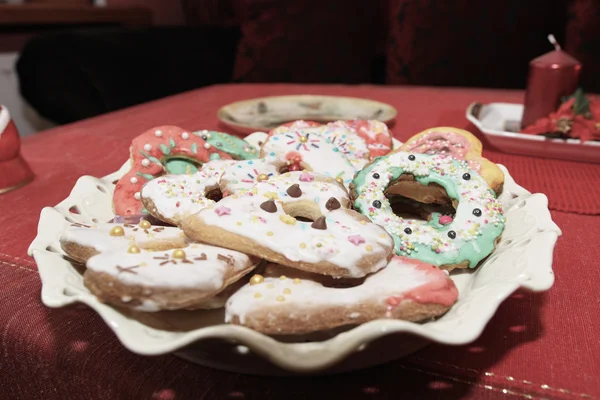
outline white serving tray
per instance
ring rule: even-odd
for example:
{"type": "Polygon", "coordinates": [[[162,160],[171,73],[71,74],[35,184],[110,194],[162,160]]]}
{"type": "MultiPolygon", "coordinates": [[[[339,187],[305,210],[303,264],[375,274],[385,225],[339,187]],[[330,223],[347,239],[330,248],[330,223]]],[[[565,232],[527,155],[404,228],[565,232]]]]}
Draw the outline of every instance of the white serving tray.
{"type": "Polygon", "coordinates": [[[28,251],[37,263],[42,283],[41,299],[46,306],[56,308],[82,302],[96,311],[113,331],[124,346],[133,352],[144,355],[154,355],[176,352],[179,356],[200,364],[228,370],[256,374],[329,373],[356,369],[378,364],[404,356],[432,342],[454,345],[466,344],[476,339],[502,302],[519,287],[539,292],[549,289],[553,283],[552,261],[554,245],[561,232],[551,219],[545,195],[530,193],[515,183],[504,166],[505,180],[504,190],[499,198],[505,209],[506,223],[502,238],[493,254],[478,269],[451,274],[460,292],[459,300],[447,314],[436,320],[421,324],[394,320],[376,320],[338,334],[330,333],[315,337],[273,338],[243,327],[223,323],[223,310],[201,311],[177,311],[153,313],[121,311],[100,302],[85,288],[80,271],[64,257],[58,240],[66,227],[75,222],[90,224],[100,221],[108,221],[114,217],[111,204],[114,184],[130,167],[127,162],[120,170],[103,178],[84,176],[79,179],[69,196],[55,207],[47,207],[42,210],[37,234],[28,251]],[[80,213],[71,213],[75,206],[80,213]]]}
{"type": "Polygon", "coordinates": [[[523,104],[501,103],[493,103],[485,104],[474,102],[466,109],[466,118],[482,131],[491,145],[504,152],[517,154],[585,162],[600,163],[600,142],[582,142],[577,139],[553,139],[538,135],[523,134],[511,131],[519,128],[523,112],[523,104]]]}

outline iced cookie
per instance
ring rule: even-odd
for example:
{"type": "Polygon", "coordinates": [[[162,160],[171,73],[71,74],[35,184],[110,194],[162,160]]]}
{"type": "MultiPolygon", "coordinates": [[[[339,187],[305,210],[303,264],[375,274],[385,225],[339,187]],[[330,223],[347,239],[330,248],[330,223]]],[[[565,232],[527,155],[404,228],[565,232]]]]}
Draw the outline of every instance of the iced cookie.
{"type": "Polygon", "coordinates": [[[337,121],[327,124],[328,127],[335,127],[347,129],[362,138],[367,144],[371,159],[380,156],[388,154],[393,149],[393,137],[386,124],[380,121],[374,120],[366,120],[354,119],[356,120],[341,121],[337,121]]]}
{"type": "Polygon", "coordinates": [[[259,153],[256,147],[255,147],[243,139],[237,137],[223,132],[204,130],[193,132],[193,134],[203,139],[207,143],[228,154],[232,158],[236,160],[246,160],[258,158],[259,153]]]}
{"type": "Polygon", "coordinates": [[[399,151],[415,153],[447,155],[460,160],[466,160],[470,168],[479,173],[486,181],[491,188],[498,194],[501,192],[504,181],[504,175],[497,165],[490,161],[482,157],[482,144],[474,135],[467,131],[460,129],[448,127],[437,127],[426,130],[415,135],[409,139],[401,146],[399,151]]]}
{"type": "Polygon", "coordinates": [[[351,186],[355,209],[367,216],[375,223],[385,227],[394,239],[396,254],[418,259],[447,269],[473,267],[492,252],[503,229],[505,220],[501,205],[485,180],[465,162],[447,156],[394,152],[387,156],[379,158],[357,174],[351,186]],[[430,220],[408,219],[394,213],[393,204],[394,198],[408,198],[421,203],[437,205],[455,210],[454,215],[433,214],[430,220]]]}
{"type": "Polygon", "coordinates": [[[258,183],[250,190],[242,194],[229,196],[191,216],[183,221],[182,228],[189,237],[202,242],[223,246],[249,254],[255,255],[273,262],[310,272],[340,277],[360,277],[383,268],[393,253],[393,241],[382,227],[371,223],[359,213],[349,209],[349,197],[344,187],[331,178],[314,173],[297,171],[286,173],[258,183]]]}
{"type": "Polygon", "coordinates": [[[339,182],[346,185],[350,183],[355,173],[356,169],[340,149],[326,138],[313,133],[308,130],[295,129],[274,132],[261,147],[261,157],[272,157],[288,163],[290,171],[297,171],[305,169],[335,178],[339,182]]]}
{"type": "Polygon", "coordinates": [[[411,321],[421,321],[442,315],[457,301],[458,292],[453,282],[446,273],[431,265],[414,260],[395,256],[385,268],[367,277],[361,285],[347,288],[336,288],[326,287],[316,282],[291,276],[269,277],[254,275],[247,284],[230,297],[226,305],[226,321],[235,324],[243,325],[265,334],[298,334],[324,330],[347,325],[356,325],[378,319],[397,319],[411,321]]]}
{"type": "Polygon", "coordinates": [[[116,215],[124,216],[141,215],[147,213],[142,204],[140,192],[144,184],[166,173],[188,174],[196,172],[198,167],[216,157],[227,159],[231,158],[228,154],[209,144],[199,137],[181,128],[173,126],[161,126],[147,131],[133,140],[130,148],[131,162],[131,170],[124,175],[116,184],[113,199],[113,207],[116,215]]]}
{"type": "Polygon", "coordinates": [[[187,246],[187,240],[181,229],[173,227],[153,226],[145,219],[136,224],[99,223],[91,225],[73,224],[65,230],[60,239],[61,247],[69,257],[76,261],[84,264],[89,258],[100,253],[122,249],[126,250],[132,246],[142,249],[159,251],[187,246]]]}
{"type": "Polygon", "coordinates": [[[221,304],[213,299],[223,290],[256,267],[256,260],[238,252],[208,245],[196,243],[191,243],[188,247],[159,252],[143,250],[139,248],[120,249],[101,253],[90,258],[87,262],[87,268],[84,274],[84,284],[100,301],[119,307],[127,307],[142,311],[151,311],[185,309],[212,308],[221,304]]]}
{"type": "Polygon", "coordinates": [[[238,162],[234,160],[213,160],[203,165],[201,169],[194,174],[178,175],[171,174],[162,176],[147,183],[141,190],[141,198],[143,206],[153,217],[173,225],[178,225],[183,219],[220,199],[222,195],[219,185],[220,177],[228,167],[238,162]]]}
{"type": "Polygon", "coordinates": [[[267,157],[259,159],[242,161],[236,162],[225,169],[220,179],[219,184],[220,189],[224,197],[237,193],[251,189],[257,182],[261,182],[269,179],[274,176],[279,175],[280,171],[286,166],[286,163],[272,157],[267,157]]]}

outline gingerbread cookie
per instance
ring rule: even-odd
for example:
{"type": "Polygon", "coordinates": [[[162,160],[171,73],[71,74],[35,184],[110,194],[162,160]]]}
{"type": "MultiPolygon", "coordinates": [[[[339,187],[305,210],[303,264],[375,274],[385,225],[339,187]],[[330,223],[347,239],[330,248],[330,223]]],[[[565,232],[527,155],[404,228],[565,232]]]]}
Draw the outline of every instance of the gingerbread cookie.
{"type": "Polygon", "coordinates": [[[131,308],[142,311],[151,311],[185,309],[212,308],[221,304],[213,299],[229,285],[235,282],[248,273],[255,267],[256,260],[238,252],[199,243],[192,243],[185,248],[160,252],[143,250],[138,248],[120,249],[101,253],[90,258],[87,262],[87,268],[84,274],[84,284],[100,301],[114,306],[131,308]]]}
{"type": "Polygon", "coordinates": [[[228,167],[235,164],[235,160],[213,160],[203,165],[201,169],[194,174],[186,175],[164,175],[147,183],[141,190],[141,198],[143,206],[153,217],[173,225],[177,225],[186,217],[219,200],[222,196],[219,186],[220,177],[228,167]]]}
{"type": "Polygon", "coordinates": [[[392,258],[388,265],[376,273],[368,276],[361,285],[348,288],[337,288],[325,287],[317,282],[292,276],[270,277],[254,275],[247,284],[228,299],[226,306],[226,321],[235,324],[243,325],[266,334],[298,334],[324,330],[347,325],[356,325],[377,319],[397,319],[411,321],[421,321],[442,315],[457,301],[458,292],[453,282],[446,273],[432,265],[398,256],[392,258]]]}
{"type": "Polygon", "coordinates": [[[415,153],[447,155],[460,160],[466,160],[470,168],[479,173],[486,181],[491,188],[498,194],[501,192],[504,181],[504,175],[497,165],[490,161],[482,157],[482,143],[474,135],[467,131],[460,129],[448,127],[437,127],[428,129],[417,134],[409,139],[401,146],[399,151],[415,153]]]}
{"type": "Polygon", "coordinates": [[[367,216],[375,223],[385,227],[394,239],[396,254],[406,256],[449,269],[456,268],[474,267],[492,252],[503,229],[505,220],[501,205],[485,180],[476,172],[470,169],[467,163],[447,156],[394,152],[387,156],[379,158],[357,174],[351,186],[355,209],[367,216]],[[434,214],[430,221],[406,219],[394,213],[389,197],[402,196],[423,203],[453,207],[456,211],[454,216],[438,214],[434,214]]]}
{"type": "Polygon", "coordinates": [[[66,229],[60,239],[61,247],[69,257],[78,262],[84,264],[91,257],[100,253],[118,250],[126,250],[133,245],[137,248],[158,251],[187,246],[187,239],[181,230],[173,227],[153,226],[145,219],[136,224],[99,223],[91,225],[73,224],[66,229]]]}
{"type": "Polygon", "coordinates": [[[226,247],[261,257],[270,261],[311,272],[339,277],[360,277],[383,268],[393,253],[393,241],[383,228],[370,222],[358,213],[349,209],[349,197],[344,187],[333,179],[319,174],[298,171],[286,173],[258,183],[247,192],[223,198],[219,203],[211,205],[184,220],[182,226],[186,234],[195,240],[226,247]]]}
{"type": "Polygon", "coordinates": [[[174,172],[179,173],[193,173],[197,171],[197,167],[216,157],[227,159],[231,158],[228,154],[209,144],[199,137],[181,128],[173,126],[161,126],[147,131],[133,140],[130,148],[131,160],[131,170],[122,177],[116,185],[113,198],[113,205],[115,214],[125,216],[147,214],[142,204],[140,192],[144,184],[164,174],[169,172],[169,163],[175,163],[174,172]]]}

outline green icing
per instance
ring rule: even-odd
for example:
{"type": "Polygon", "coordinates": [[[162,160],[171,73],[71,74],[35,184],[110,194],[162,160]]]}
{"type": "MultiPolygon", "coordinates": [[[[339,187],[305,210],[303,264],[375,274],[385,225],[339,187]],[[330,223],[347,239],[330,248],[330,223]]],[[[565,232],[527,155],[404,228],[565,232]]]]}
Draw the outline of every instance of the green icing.
{"type": "Polygon", "coordinates": [[[170,147],[163,144],[160,144],[159,147],[161,151],[164,155],[169,155],[171,153],[171,149],[170,147]]]}
{"type": "MultiPolygon", "coordinates": [[[[502,214],[491,210],[487,216],[477,217],[473,215],[463,216],[474,223],[465,226],[443,225],[439,223],[440,214],[434,212],[430,221],[422,224],[439,232],[439,239],[434,239],[429,243],[410,242],[415,236],[403,232],[404,226],[419,229],[418,224],[398,224],[394,218],[400,218],[393,215],[390,223],[382,222],[388,212],[393,214],[388,200],[383,196],[383,191],[389,183],[397,179],[404,173],[412,174],[419,183],[426,185],[433,183],[441,185],[446,191],[449,197],[459,201],[454,223],[461,209],[461,190],[480,195],[484,200],[479,208],[483,210],[490,202],[489,195],[496,204],[494,191],[488,188],[487,184],[476,172],[469,169],[466,163],[458,160],[423,154],[415,154],[417,161],[407,161],[408,153],[393,153],[387,156],[378,157],[368,166],[357,174],[353,181],[355,196],[354,207],[373,221],[385,227],[393,237],[397,254],[414,258],[436,265],[457,264],[468,260],[470,267],[474,267],[494,250],[495,239],[502,233],[504,226],[504,218],[502,214]],[[445,250],[444,243],[448,243],[447,235],[451,229],[458,233],[463,231],[471,235],[466,238],[459,238],[462,242],[460,246],[456,245],[450,250],[445,250]],[[472,176],[462,189],[458,183],[466,171],[472,176]],[[371,206],[373,199],[379,199],[382,205],[379,210],[371,206]],[[372,177],[375,170],[380,174],[379,180],[372,177]],[[417,162],[424,162],[427,168],[423,169],[417,162]],[[487,218],[490,223],[484,223],[487,218]]],[[[465,204],[475,204],[464,199],[465,204]]],[[[462,212],[471,213],[473,209],[469,209],[462,212]]]]}
{"type": "Polygon", "coordinates": [[[189,174],[197,172],[198,168],[196,164],[188,160],[180,158],[173,158],[165,161],[165,168],[168,173],[173,174],[189,174]]]}
{"type": "Polygon", "coordinates": [[[228,154],[233,158],[239,160],[245,160],[256,159],[260,156],[258,150],[242,139],[222,132],[203,130],[194,132],[193,134],[200,137],[211,145],[228,154]]]}

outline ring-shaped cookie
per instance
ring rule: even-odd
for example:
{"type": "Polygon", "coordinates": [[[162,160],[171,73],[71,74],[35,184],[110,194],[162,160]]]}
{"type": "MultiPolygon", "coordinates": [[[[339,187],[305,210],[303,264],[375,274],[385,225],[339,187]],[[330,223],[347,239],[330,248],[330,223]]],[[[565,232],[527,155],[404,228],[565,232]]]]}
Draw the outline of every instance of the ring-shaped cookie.
{"type": "Polygon", "coordinates": [[[368,217],[375,223],[385,227],[394,239],[396,254],[406,256],[449,269],[461,267],[474,267],[493,251],[496,241],[504,227],[504,218],[501,205],[485,180],[477,173],[469,168],[466,162],[446,156],[396,152],[387,156],[378,158],[357,174],[351,187],[354,200],[354,207],[368,217]],[[386,193],[393,193],[426,203],[437,203],[441,197],[457,210],[453,218],[435,213],[430,221],[403,218],[395,214],[386,193]]]}
{"type": "Polygon", "coordinates": [[[383,268],[393,253],[393,241],[383,228],[370,222],[359,213],[348,208],[350,201],[345,188],[333,179],[319,174],[297,171],[286,173],[258,183],[249,191],[223,198],[220,202],[209,206],[184,220],[182,226],[187,236],[202,242],[223,246],[304,271],[339,277],[361,277],[383,268]]]}

